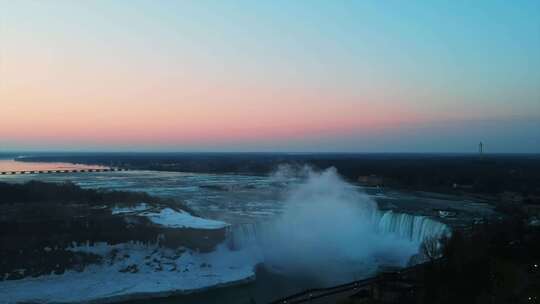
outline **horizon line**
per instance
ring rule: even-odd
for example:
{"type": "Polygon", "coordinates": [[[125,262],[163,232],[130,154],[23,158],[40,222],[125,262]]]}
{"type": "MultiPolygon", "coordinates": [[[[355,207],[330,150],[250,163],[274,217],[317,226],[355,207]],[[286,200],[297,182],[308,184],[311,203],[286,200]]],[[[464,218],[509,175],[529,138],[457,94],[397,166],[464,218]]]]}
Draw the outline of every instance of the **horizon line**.
{"type": "MultiPolygon", "coordinates": [[[[478,151],[473,152],[469,151],[465,152],[433,152],[417,151],[413,152],[409,151],[379,151],[375,152],[349,151],[232,151],[201,151],[161,150],[157,151],[141,150],[58,150],[6,150],[4,151],[0,151],[0,155],[5,154],[87,154],[85,153],[92,154],[299,154],[347,154],[351,155],[358,154],[362,154],[366,155],[373,154],[416,154],[431,155],[435,154],[444,155],[480,155],[478,151]]],[[[482,155],[513,155],[517,154],[524,155],[538,155],[540,152],[488,152],[484,151],[482,155]]]]}

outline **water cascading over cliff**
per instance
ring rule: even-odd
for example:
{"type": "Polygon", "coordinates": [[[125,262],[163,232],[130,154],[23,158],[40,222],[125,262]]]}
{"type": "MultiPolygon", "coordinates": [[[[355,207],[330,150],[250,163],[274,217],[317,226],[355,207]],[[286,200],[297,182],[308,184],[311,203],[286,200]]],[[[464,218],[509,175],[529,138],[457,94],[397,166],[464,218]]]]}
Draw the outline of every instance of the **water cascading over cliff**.
{"type": "Polygon", "coordinates": [[[405,266],[411,257],[419,252],[421,242],[429,237],[439,238],[448,234],[450,230],[447,226],[428,217],[395,212],[378,210],[376,203],[366,195],[340,178],[335,169],[329,169],[319,173],[308,171],[305,181],[290,188],[284,203],[284,209],[280,216],[268,222],[255,224],[245,224],[232,227],[229,232],[229,246],[234,249],[248,249],[253,251],[269,269],[287,273],[323,278],[338,278],[340,282],[372,275],[380,265],[405,266]]]}
{"type": "MultiPolygon", "coordinates": [[[[442,238],[451,234],[451,229],[445,224],[437,221],[426,216],[395,212],[391,211],[383,211],[375,213],[373,220],[373,224],[376,229],[376,233],[383,235],[393,235],[399,238],[420,244],[425,240],[431,238],[442,238]]],[[[269,225],[262,223],[246,223],[234,225],[230,227],[228,233],[228,238],[229,246],[233,249],[239,249],[256,245],[260,235],[264,235],[264,229],[268,229],[269,225]]]]}
{"type": "Polygon", "coordinates": [[[387,211],[383,212],[378,212],[376,215],[374,224],[376,225],[379,233],[384,234],[393,234],[399,236],[400,238],[407,239],[413,242],[420,243],[429,238],[441,238],[450,234],[450,230],[448,226],[442,223],[425,216],[394,212],[395,211],[387,211]]]}

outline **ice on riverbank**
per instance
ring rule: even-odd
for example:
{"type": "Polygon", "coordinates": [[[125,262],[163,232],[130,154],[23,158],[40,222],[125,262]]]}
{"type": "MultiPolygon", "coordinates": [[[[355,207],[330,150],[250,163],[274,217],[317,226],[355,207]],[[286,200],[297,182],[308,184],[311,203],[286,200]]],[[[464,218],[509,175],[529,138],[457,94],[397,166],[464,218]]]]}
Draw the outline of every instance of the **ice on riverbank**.
{"type": "Polygon", "coordinates": [[[144,211],[148,210],[152,207],[151,206],[145,203],[141,203],[134,206],[126,207],[122,207],[116,206],[112,209],[111,213],[114,215],[126,214],[143,212],[144,211]]]}
{"type": "Polygon", "coordinates": [[[101,243],[94,246],[73,248],[72,250],[96,253],[103,256],[102,264],[88,266],[83,272],[70,271],[60,275],[49,275],[18,280],[0,281],[0,303],[58,303],[87,302],[98,303],[185,293],[252,280],[255,276],[254,269],[258,262],[246,251],[232,251],[222,244],[214,252],[202,254],[190,250],[180,249],[175,250],[137,244],[121,244],[112,246],[101,243]]]}
{"type": "Polygon", "coordinates": [[[142,216],[146,216],[149,220],[158,225],[170,228],[182,228],[205,229],[219,229],[227,227],[229,225],[227,223],[220,221],[206,219],[194,216],[184,211],[180,211],[174,210],[170,208],[165,208],[158,211],[148,211],[141,213],[142,216]]]}
{"type": "Polygon", "coordinates": [[[175,210],[171,208],[153,208],[149,205],[145,203],[142,203],[132,207],[117,207],[112,209],[112,215],[129,214],[134,214],[134,215],[147,217],[150,221],[157,225],[169,228],[181,228],[204,229],[222,229],[230,225],[221,221],[206,219],[191,215],[191,214],[182,210],[175,210]]]}

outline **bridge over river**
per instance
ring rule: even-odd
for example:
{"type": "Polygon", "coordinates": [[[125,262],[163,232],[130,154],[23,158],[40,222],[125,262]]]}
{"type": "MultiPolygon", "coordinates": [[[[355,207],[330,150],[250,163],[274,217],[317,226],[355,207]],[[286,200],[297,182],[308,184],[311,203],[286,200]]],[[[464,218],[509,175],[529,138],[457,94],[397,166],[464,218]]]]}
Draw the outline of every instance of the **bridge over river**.
{"type": "Polygon", "coordinates": [[[91,169],[63,169],[41,170],[28,170],[6,171],[0,171],[0,175],[12,175],[33,174],[59,174],[82,173],[89,173],[104,172],[127,171],[127,169],[123,168],[95,168],[91,169]]]}

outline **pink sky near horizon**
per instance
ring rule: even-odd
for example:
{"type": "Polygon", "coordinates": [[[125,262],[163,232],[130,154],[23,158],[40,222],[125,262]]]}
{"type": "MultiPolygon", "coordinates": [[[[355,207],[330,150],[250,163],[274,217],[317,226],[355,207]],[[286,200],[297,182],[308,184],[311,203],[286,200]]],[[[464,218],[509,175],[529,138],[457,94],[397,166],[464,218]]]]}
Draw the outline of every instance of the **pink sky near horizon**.
{"type": "Polygon", "coordinates": [[[126,70],[118,69],[105,72],[98,67],[56,56],[28,61],[23,57],[4,64],[3,69],[10,77],[1,81],[0,100],[6,101],[2,104],[0,136],[6,140],[46,141],[55,144],[70,142],[86,142],[97,145],[112,146],[152,143],[158,144],[196,145],[211,141],[215,142],[288,139],[293,139],[307,136],[328,135],[358,131],[367,132],[395,127],[402,123],[418,121],[418,114],[404,106],[388,100],[386,96],[364,96],[355,92],[346,92],[336,89],[320,87],[283,86],[255,81],[247,82],[234,79],[206,79],[196,73],[184,75],[185,71],[179,73],[155,66],[137,73],[135,64],[126,70]]]}
{"type": "Polygon", "coordinates": [[[279,2],[134,1],[130,2],[23,1],[0,1],[0,150],[35,149],[77,149],[118,150],[127,149],[212,150],[277,150],[415,151],[434,150],[469,151],[478,141],[489,139],[501,151],[515,149],[517,138],[523,151],[538,151],[540,144],[530,123],[540,122],[540,61],[537,56],[540,45],[538,22],[526,16],[535,12],[538,3],[530,2],[527,10],[503,3],[481,3],[477,5],[412,3],[351,2],[347,1],[279,2]],[[447,143],[440,138],[444,132],[454,140],[447,143]]]}
{"type": "Polygon", "coordinates": [[[139,73],[131,69],[112,70],[105,73],[94,66],[81,63],[64,65],[56,59],[47,66],[39,67],[40,61],[21,65],[25,58],[3,65],[3,71],[9,71],[10,79],[3,79],[0,94],[2,102],[0,137],[6,142],[17,143],[24,147],[33,142],[40,147],[48,146],[69,147],[73,146],[115,148],[140,146],[199,147],[231,143],[270,142],[349,135],[356,136],[395,132],[403,126],[420,125],[436,121],[478,118],[472,105],[470,114],[451,110],[435,113],[429,107],[416,105],[408,100],[411,96],[400,96],[401,91],[388,88],[355,91],[348,88],[294,84],[286,85],[239,79],[204,79],[204,75],[177,73],[162,68],[144,69],[139,73]]]}

